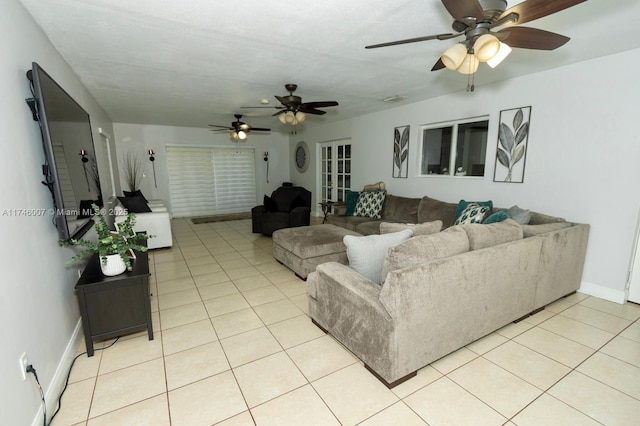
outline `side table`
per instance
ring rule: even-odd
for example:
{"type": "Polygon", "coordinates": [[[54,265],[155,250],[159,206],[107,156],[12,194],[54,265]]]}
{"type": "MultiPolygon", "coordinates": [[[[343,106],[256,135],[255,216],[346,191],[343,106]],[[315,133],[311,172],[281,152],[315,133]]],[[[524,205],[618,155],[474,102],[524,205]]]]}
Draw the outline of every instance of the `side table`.
{"type": "Polygon", "coordinates": [[[100,259],[97,254],[93,255],[75,286],[77,293],[81,315],[86,346],[88,357],[94,356],[93,342],[141,331],[147,330],[149,340],[153,340],[153,329],[151,317],[150,294],[148,281],[149,275],[148,252],[136,252],[136,259],[131,259],[133,271],[126,271],[122,274],[110,277],[103,275],[100,266],[100,259]]]}
{"type": "Polygon", "coordinates": [[[321,223],[325,224],[327,220],[327,216],[329,212],[331,212],[332,207],[335,206],[344,206],[346,202],[336,201],[327,201],[323,202],[320,202],[321,207],[323,212],[323,222],[321,223]]]}

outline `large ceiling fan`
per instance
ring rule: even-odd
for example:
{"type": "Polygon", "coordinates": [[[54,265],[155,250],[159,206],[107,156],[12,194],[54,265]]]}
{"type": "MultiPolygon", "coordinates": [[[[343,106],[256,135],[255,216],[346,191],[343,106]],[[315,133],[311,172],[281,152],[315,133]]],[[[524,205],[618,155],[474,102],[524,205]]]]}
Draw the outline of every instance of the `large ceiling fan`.
{"type": "Polygon", "coordinates": [[[246,140],[250,131],[268,132],[272,129],[264,128],[253,127],[241,121],[242,115],[238,114],[234,114],[236,121],[232,122],[230,126],[218,125],[214,125],[210,124],[207,126],[211,127],[213,132],[230,132],[231,139],[236,142],[242,142],[246,140]]]}
{"type": "Polygon", "coordinates": [[[322,115],[327,112],[319,109],[339,105],[337,101],[325,101],[309,102],[303,103],[301,97],[293,94],[297,88],[297,85],[288,83],[284,87],[289,92],[289,96],[281,96],[275,95],[276,99],[281,103],[281,106],[272,106],[242,107],[245,108],[275,108],[281,110],[272,115],[279,116],[279,120],[284,124],[296,125],[302,122],[306,119],[306,114],[322,115]]]}
{"type": "Polygon", "coordinates": [[[545,50],[554,50],[569,41],[568,37],[539,29],[515,26],[547,16],[576,5],[587,0],[526,0],[508,9],[506,0],[440,0],[454,20],[452,27],[455,33],[439,34],[365,46],[369,49],[432,40],[447,40],[464,35],[465,40],[447,49],[433,67],[432,72],[446,67],[467,74],[473,74],[477,71],[479,62],[486,62],[494,68],[514,48],[545,50]],[[505,27],[496,31],[497,27],[505,27]]]}

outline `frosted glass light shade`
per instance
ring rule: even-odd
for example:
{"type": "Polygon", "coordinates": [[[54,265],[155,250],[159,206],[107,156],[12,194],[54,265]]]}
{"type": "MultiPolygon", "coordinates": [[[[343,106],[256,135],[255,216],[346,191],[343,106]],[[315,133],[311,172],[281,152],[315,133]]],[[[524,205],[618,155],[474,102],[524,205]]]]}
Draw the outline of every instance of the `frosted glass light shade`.
{"type": "Polygon", "coordinates": [[[303,112],[300,111],[296,112],[295,116],[297,123],[302,123],[306,118],[306,114],[303,112]]]}
{"type": "Polygon", "coordinates": [[[460,67],[456,70],[462,74],[474,74],[477,70],[479,66],[479,62],[477,58],[474,54],[467,54],[464,60],[460,66],[460,67]]]}
{"type": "Polygon", "coordinates": [[[231,132],[230,137],[232,141],[237,141],[239,140],[239,136],[237,132],[236,131],[232,131],[234,132],[231,132]]]}
{"type": "Polygon", "coordinates": [[[463,62],[467,54],[467,48],[463,44],[457,43],[446,50],[441,57],[441,59],[446,68],[453,70],[457,70],[463,62]]]}
{"type": "Polygon", "coordinates": [[[248,135],[244,130],[243,132],[242,130],[237,133],[239,139],[242,140],[246,140],[248,136],[248,135]]]}
{"type": "Polygon", "coordinates": [[[500,49],[498,52],[491,60],[487,61],[487,63],[490,67],[494,68],[498,65],[511,53],[512,49],[508,45],[504,43],[500,43],[500,49]]]}
{"type": "Polygon", "coordinates": [[[478,38],[474,44],[474,51],[477,58],[480,62],[486,62],[490,60],[497,55],[500,48],[500,41],[494,36],[490,34],[484,34],[478,38]]]}
{"type": "Polygon", "coordinates": [[[284,115],[284,119],[286,124],[295,124],[295,116],[293,112],[291,111],[287,111],[284,115]]]}
{"type": "Polygon", "coordinates": [[[279,121],[284,124],[286,124],[285,117],[285,113],[282,113],[278,115],[279,121]]]}

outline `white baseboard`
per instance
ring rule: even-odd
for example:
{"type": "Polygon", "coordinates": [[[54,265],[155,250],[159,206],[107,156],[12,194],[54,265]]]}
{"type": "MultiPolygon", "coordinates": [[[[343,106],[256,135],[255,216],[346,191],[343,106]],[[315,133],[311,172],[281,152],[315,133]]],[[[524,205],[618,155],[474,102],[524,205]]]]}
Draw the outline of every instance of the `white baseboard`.
{"type": "MultiPolygon", "coordinates": [[[[76,349],[83,338],[82,331],[82,321],[80,317],[53,376],[49,387],[44,391],[45,395],[47,418],[47,424],[50,420],[57,407],[58,400],[65,385],[71,364],[76,355],[76,349]]],[[[42,425],[43,414],[41,405],[31,426],[38,426],[42,425]]]]}
{"type": "Polygon", "coordinates": [[[617,290],[606,287],[592,283],[584,281],[582,281],[578,292],[620,304],[624,304],[626,300],[626,292],[623,290],[617,290]]]}

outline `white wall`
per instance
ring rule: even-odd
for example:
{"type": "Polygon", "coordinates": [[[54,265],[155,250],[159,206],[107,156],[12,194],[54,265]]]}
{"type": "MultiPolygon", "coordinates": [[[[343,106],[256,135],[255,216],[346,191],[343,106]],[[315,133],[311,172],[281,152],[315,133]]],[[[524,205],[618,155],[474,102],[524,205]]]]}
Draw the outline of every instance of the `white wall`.
{"type": "Polygon", "coordinates": [[[23,382],[20,377],[18,358],[25,351],[36,369],[51,408],[60,389],[51,388],[57,374],[66,374],[67,365],[58,365],[65,360],[64,355],[79,320],[79,310],[74,288],[77,277],[76,268],[65,269],[64,263],[72,254],[70,250],[59,248],[57,232],[51,221],[51,216],[9,216],[10,209],[47,209],[52,207],[52,198],[47,188],[39,182],[43,179],[41,169],[44,159],[41,136],[37,123],[33,121],[24,99],[31,96],[25,74],[33,61],[37,62],[73,97],[89,112],[94,126],[94,139],[98,137],[97,128],[111,129],[111,123],[52,45],[17,0],[2,0],[2,12],[0,16],[0,79],[2,98],[0,105],[0,126],[2,130],[0,164],[0,227],[3,243],[0,247],[0,260],[3,270],[0,304],[0,323],[2,327],[2,343],[0,351],[0,399],[2,403],[2,424],[27,425],[33,422],[40,407],[40,397],[32,377],[23,382]]]}
{"type": "MultiPolygon", "coordinates": [[[[516,204],[522,207],[592,225],[583,277],[583,291],[618,302],[623,301],[640,199],[636,186],[640,181],[640,141],[637,135],[639,81],[637,75],[640,64],[640,49],[486,86],[477,87],[474,93],[465,92],[466,81],[461,77],[459,93],[356,118],[346,122],[324,125],[296,135],[289,140],[292,148],[300,140],[306,140],[313,154],[317,142],[351,136],[352,140],[354,188],[382,180],[391,194],[416,197],[426,195],[447,201],[492,199],[497,206],[506,207],[516,204]],[[482,179],[447,177],[418,177],[420,125],[490,114],[489,139],[486,162],[486,177],[482,179]],[[524,184],[493,183],[499,111],[521,106],[532,106],[530,133],[524,184]],[[391,179],[393,127],[411,124],[409,179],[391,179]]],[[[303,175],[298,174],[292,164],[292,180],[301,180],[307,187],[315,188],[315,154],[311,168],[303,175]]]]}
{"type": "MultiPolygon", "coordinates": [[[[227,133],[214,133],[207,129],[183,127],[115,123],[114,127],[118,162],[122,162],[122,157],[128,150],[138,154],[143,161],[145,169],[145,176],[142,180],[140,189],[147,199],[162,199],[170,209],[170,199],[166,149],[166,145],[178,145],[234,147],[227,133]],[[157,186],[155,188],[152,166],[147,153],[149,149],[155,150],[155,163],[157,186]]],[[[246,142],[239,145],[240,149],[255,147],[256,169],[256,204],[262,204],[262,200],[265,193],[269,195],[284,182],[289,180],[289,154],[288,135],[272,132],[268,134],[250,135],[246,142]],[[266,171],[267,165],[263,158],[263,152],[269,152],[269,183],[266,182],[266,171]]],[[[124,180],[121,180],[122,188],[128,190],[124,180]]]]}

